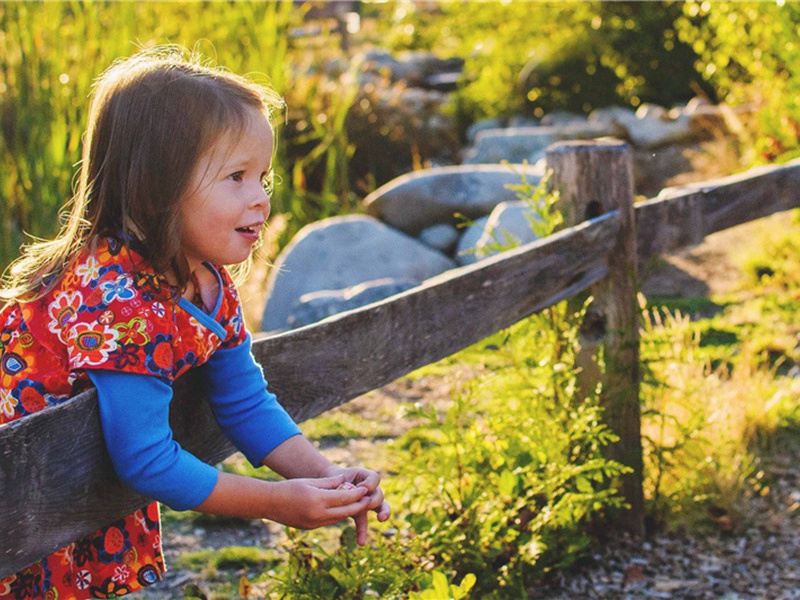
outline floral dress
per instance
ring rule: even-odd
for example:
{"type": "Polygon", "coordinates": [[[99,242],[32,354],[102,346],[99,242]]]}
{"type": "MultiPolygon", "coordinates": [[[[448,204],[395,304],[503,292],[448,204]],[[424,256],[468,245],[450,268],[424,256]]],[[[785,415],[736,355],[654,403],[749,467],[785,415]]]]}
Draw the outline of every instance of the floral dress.
{"type": "MultiPolygon", "coordinates": [[[[192,367],[205,363],[217,348],[238,346],[246,337],[239,300],[233,283],[224,268],[213,267],[220,284],[220,293],[213,317],[217,326],[209,327],[187,309],[186,300],[176,300],[172,289],[148,264],[132,240],[125,244],[117,236],[97,239],[79,255],[59,281],[47,294],[33,301],[12,303],[0,310],[0,426],[65,401],[91,386],[86,369],[106,369],[159,377],[171,382],[192,367]]],[[[158,503],[153,503],[86,536],[21,571],[0,580],[0,600],[19,599],[77,600],[87,598],[116,598],[161,580],[165,567],[161,545],[158,503]]]]}

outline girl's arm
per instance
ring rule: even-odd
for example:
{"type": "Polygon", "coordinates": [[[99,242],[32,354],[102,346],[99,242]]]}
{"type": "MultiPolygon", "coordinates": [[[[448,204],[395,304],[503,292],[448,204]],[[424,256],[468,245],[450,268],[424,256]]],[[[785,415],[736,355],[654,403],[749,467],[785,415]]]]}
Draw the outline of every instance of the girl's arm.
{"type": "Polygon", "coordinates": [[[167,419],[173,390],[168,383],[155,377],[102,370],[90,370],[89,375],[97,388],[101,422],[107,446],[116,471],[121,480],[141,494],[159,500],[181,511],[191,508],[228,516],[271,519],[284,524],[307,529],[335,523],[366,511],[371,502],[366,489],[361,487],[351,490],[336,490],[346,477],[333,477],[317,480],[300,480],[269,482],[220,472],[184,450],[173,440],[167,419]]]}
{"type": "MultiPolygon", "coordinates": [[[[201,368],[206,376],[213,411],[224,432],[245,455],[254,466],[265,465],[287,479],[345,477],[337,480],[336,486],[345,481],[366,489],[368,498],[367,509],[376,511],[380,521],[389,517],[389,508],[379,487],[380,478],[376,472],[362,468],[343,468],[332,464],[302,435],[294,422],[280,405],[274,395],[266,391],[266,384],[261,369],[252,356],[250,335],[238,346],[217,351],[201,368]]],[[[365,511],[355,519],[359,543],[366,543],[367,520],[365,511]]],[[[200,508],[210,508],[210,504],[200,508]]]]}

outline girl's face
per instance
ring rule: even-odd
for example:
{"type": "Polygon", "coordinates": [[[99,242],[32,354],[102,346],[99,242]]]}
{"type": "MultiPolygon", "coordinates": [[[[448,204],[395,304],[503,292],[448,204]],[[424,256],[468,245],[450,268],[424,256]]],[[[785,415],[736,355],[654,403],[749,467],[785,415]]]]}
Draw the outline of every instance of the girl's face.
{"type": "Polygon", "coordinates": [[[182,226],[181,247],[192,272],[205,261],[220,265],[240,263],[248,258],[270,211],[270,199],[264,184],[270,172],[274,140],[272,129],[265,115],[252,109],[248,127],[243,131],[222,136],[201,158],[193,173],[189,188],[190,194],[183,199],[181,209],[182,226]]]}

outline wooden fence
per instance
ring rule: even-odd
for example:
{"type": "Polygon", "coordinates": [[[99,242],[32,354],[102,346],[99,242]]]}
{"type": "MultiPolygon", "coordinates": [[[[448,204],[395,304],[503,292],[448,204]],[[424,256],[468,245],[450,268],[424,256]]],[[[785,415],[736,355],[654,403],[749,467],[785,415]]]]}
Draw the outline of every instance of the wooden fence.
{"type": "MultiPolygon", "coordinates": [[[[604,398],[609,426],[622,436],[615,455],[637,470],[624,484],[623,493],[631,505],[625,526],[636,533],[642,529],[641,482],[641,444],[638,427],[638,355],[635,295],[636,260],[700,242],[706,235],[755,219],[800,206],[800,160],[783,166],[760,168],[735,177],[679,188],[633,207],[630,149],[623,143],[603,140],[558,144],[548,150],[548,161],[572,222],[598,215],[550,237],[471,265],[449,271],[408,292],[301,329],[271,337],[255,336],[254,352],[282,403],[297,421],[309,419],[425,365],[438,360],[551,305],[589,290],[597,296],[608,356],[604,398]]],[[[89,390],[66,403],[0,427],[0,577],[15,572],[69,542],[144,505],[147,500],[117,481],[103,443],[95,392],[89,390]]],[[[235,452],[216,425],[197,381],[190,375],[176,382],[171,417],[175,437],[186,449],[212,464],[235,452]]]]}

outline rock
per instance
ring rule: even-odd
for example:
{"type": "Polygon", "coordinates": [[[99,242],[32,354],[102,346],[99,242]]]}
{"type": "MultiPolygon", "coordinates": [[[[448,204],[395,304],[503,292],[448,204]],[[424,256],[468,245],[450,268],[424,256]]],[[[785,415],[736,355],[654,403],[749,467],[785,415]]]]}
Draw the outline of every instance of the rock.
{"type": "Polygon", "coordinates": [[[514,164],[521,163],[525,161],[534,162],[543,154],[547,147],[556,142],[558,138],[552,128],[538,127],[528,127],[524,128],[515,128],[486,130],[482,131],[477,135],[474,148],[465,154],[464,164],[489,164],[507,161],[514,164]]]}
{"type": "Polygon", "coordinates": [[[463,68],[464,61],[460,58],[454,58],[442,59],[429,52],[408,52],[401,55],[397,58],[387,51],[382,49],[373,49],[361,55],[361,68],[363,72],[380,74],[394,83],[402,81],[407,87],[438,87],[442,85],[442,76],[446,76],[448,86],[452,85],[463,68]]]}
{"type": "Polygon", "coordinates": [[[542,117],[541,122],[541,126],[553,126],[576,125],[587,123],[587,118],[574,112],[557,110],[542,117]]]}
{"type": "Polygon", "coordinates": [[[684,115],[672,121],[665,121],[658,119],[638,119],[628,127],[629,136],[634,145],[641,148],[651,149],[670,144],[684,142],[696,139],[692,131],[689,118],[684,115]]]}
{"type": "Polygon", "coordinates": [[[459,214],[471,220],[488,214],[500,202],[517,199],[515,190],[507,189],[506,185],[518,185],[521,181],[520,173],[525,173],[530,184],[537,185],[543,175],[543,170],[529,166],[515,166],[513,171],[508,165],[464,165],[427,169],[406,174],[377,189],[365,198],[366,212],[408,235],[416,236],[424,229],[437,224],[446,223],[455,225],[459,223],[459,214]]]}
{"type": "Polygon", "coordinates": [[[536,127],[540,126],[540,121],[537,119],[523,115],[514,115],[509,119],[507,127],[512,128],[523,128],[536,127]]]}
{"type": "Polygon", "coordinates": [[[637,108],[635,115],[637,119],[648,119],[670,120],[667,109],[659,105],[648,103],[644,103],[637,108]]]}
{"type": "Polygon", "coordinates": [[[737,114],[728,105],[713,105],[706,103],[690,101],[679,113],[689,119],[689,127],[697,139],[704,140],[712,139],[716,136],[742,132],[744,128],[737,114]]]}
{"type": "Polygon", "coordinates": [[[418,285],[417,281],[386,278],[365,283],[341,290],[326,290],[304,294],[292,308],[287,318],[287,325],[293,329],[317,322],[332,315],[351,310],[373,303],[403,292],[418,285]]]}
{"type": "Polygon", "coordinates": [[[446,254],[453,250],[460,236],[458,231],[454,226],[447,224],[438,224],[425,229],[419,234],[418,239],[422,242],[435,249],[446,254]]]}
{"type": "Polygon", "coordinates": [[[533,231],[531,220],[541,220],[533,211],[529,202],[522,201],[500,203],[493,211],[480,229],[479,236],[473,245],[468,245],[474,238],[474,233],[469,236],[460,247],[455,260],[460,264],[470,264],[512,248],[538,240],[539,236],[533,231]]]}
{"type": "Polygon", "coordinates": [[[268,280],[268,297],[262,321],[262,331],[284,330],[289,327],[288,318],[294,306],[303,295],[322,290],[342,290],[370,281],[389,278],[419,283],[454,267],[455,263],[442,254],[416,240],[397,231],[369,216],[351,215],[323,220],[304,227],[278,257],[268,280]]]}
{"type": "Polygon", "coordinates": [[[580,139],[589,139],[620,134],[619,126],[612,122],[599,124],[586,122],[581,123],[547,127],[543,126],[480,131],[476,138],[474,150],[466,154],[464,163],[471,164],[497,163],[503,161],[514,163],[521,163],[526,160],[530,163],[534,163],[544,156],[546,148],[557,141],[580,139]]]}
{"type": "Polygon", "coordinates": [[[466,138],[470,144],[474,143],[477,136],[481,131],[492,129],[503,129],[507,124],[505,119],[497,117],[495,118],[487,119],[475,122],[466,130],[466,138]]]}
{"type": "Polygon", "coordinates": [[[689,118],[682,114],[674,119],[662,120],[666,112],[662,113],[657,118],[653,116],[660,112],[648,107],[639,115],[628,109],[620,107],[608,107],[593,111],[588,118],[590,122],[607,126],[615,125],[623,129],[627,134],[627,138],[638,148],[650,149],[665,145],[695,139],[689,124],[689,118]]]}
{"type": "Polygon", "coordinates": [[[456,250],[456,262],[461,266],[475,263],[479,260],[475,255],[475,248],[477,244],[484,232],[486,224],[490,217],[486,215],[475,220],[466,230],[462,235],[458,243],[456,250]]]}
{"type": "Polygon", "coordinates": [[[630,109],[618,106],[607,107],[596,109],[589,114],[588,118],[588,122],[597,126],[612,127],[617,126],[627,133],[628,124],[636,120],[636,114],[630,109]]]}

